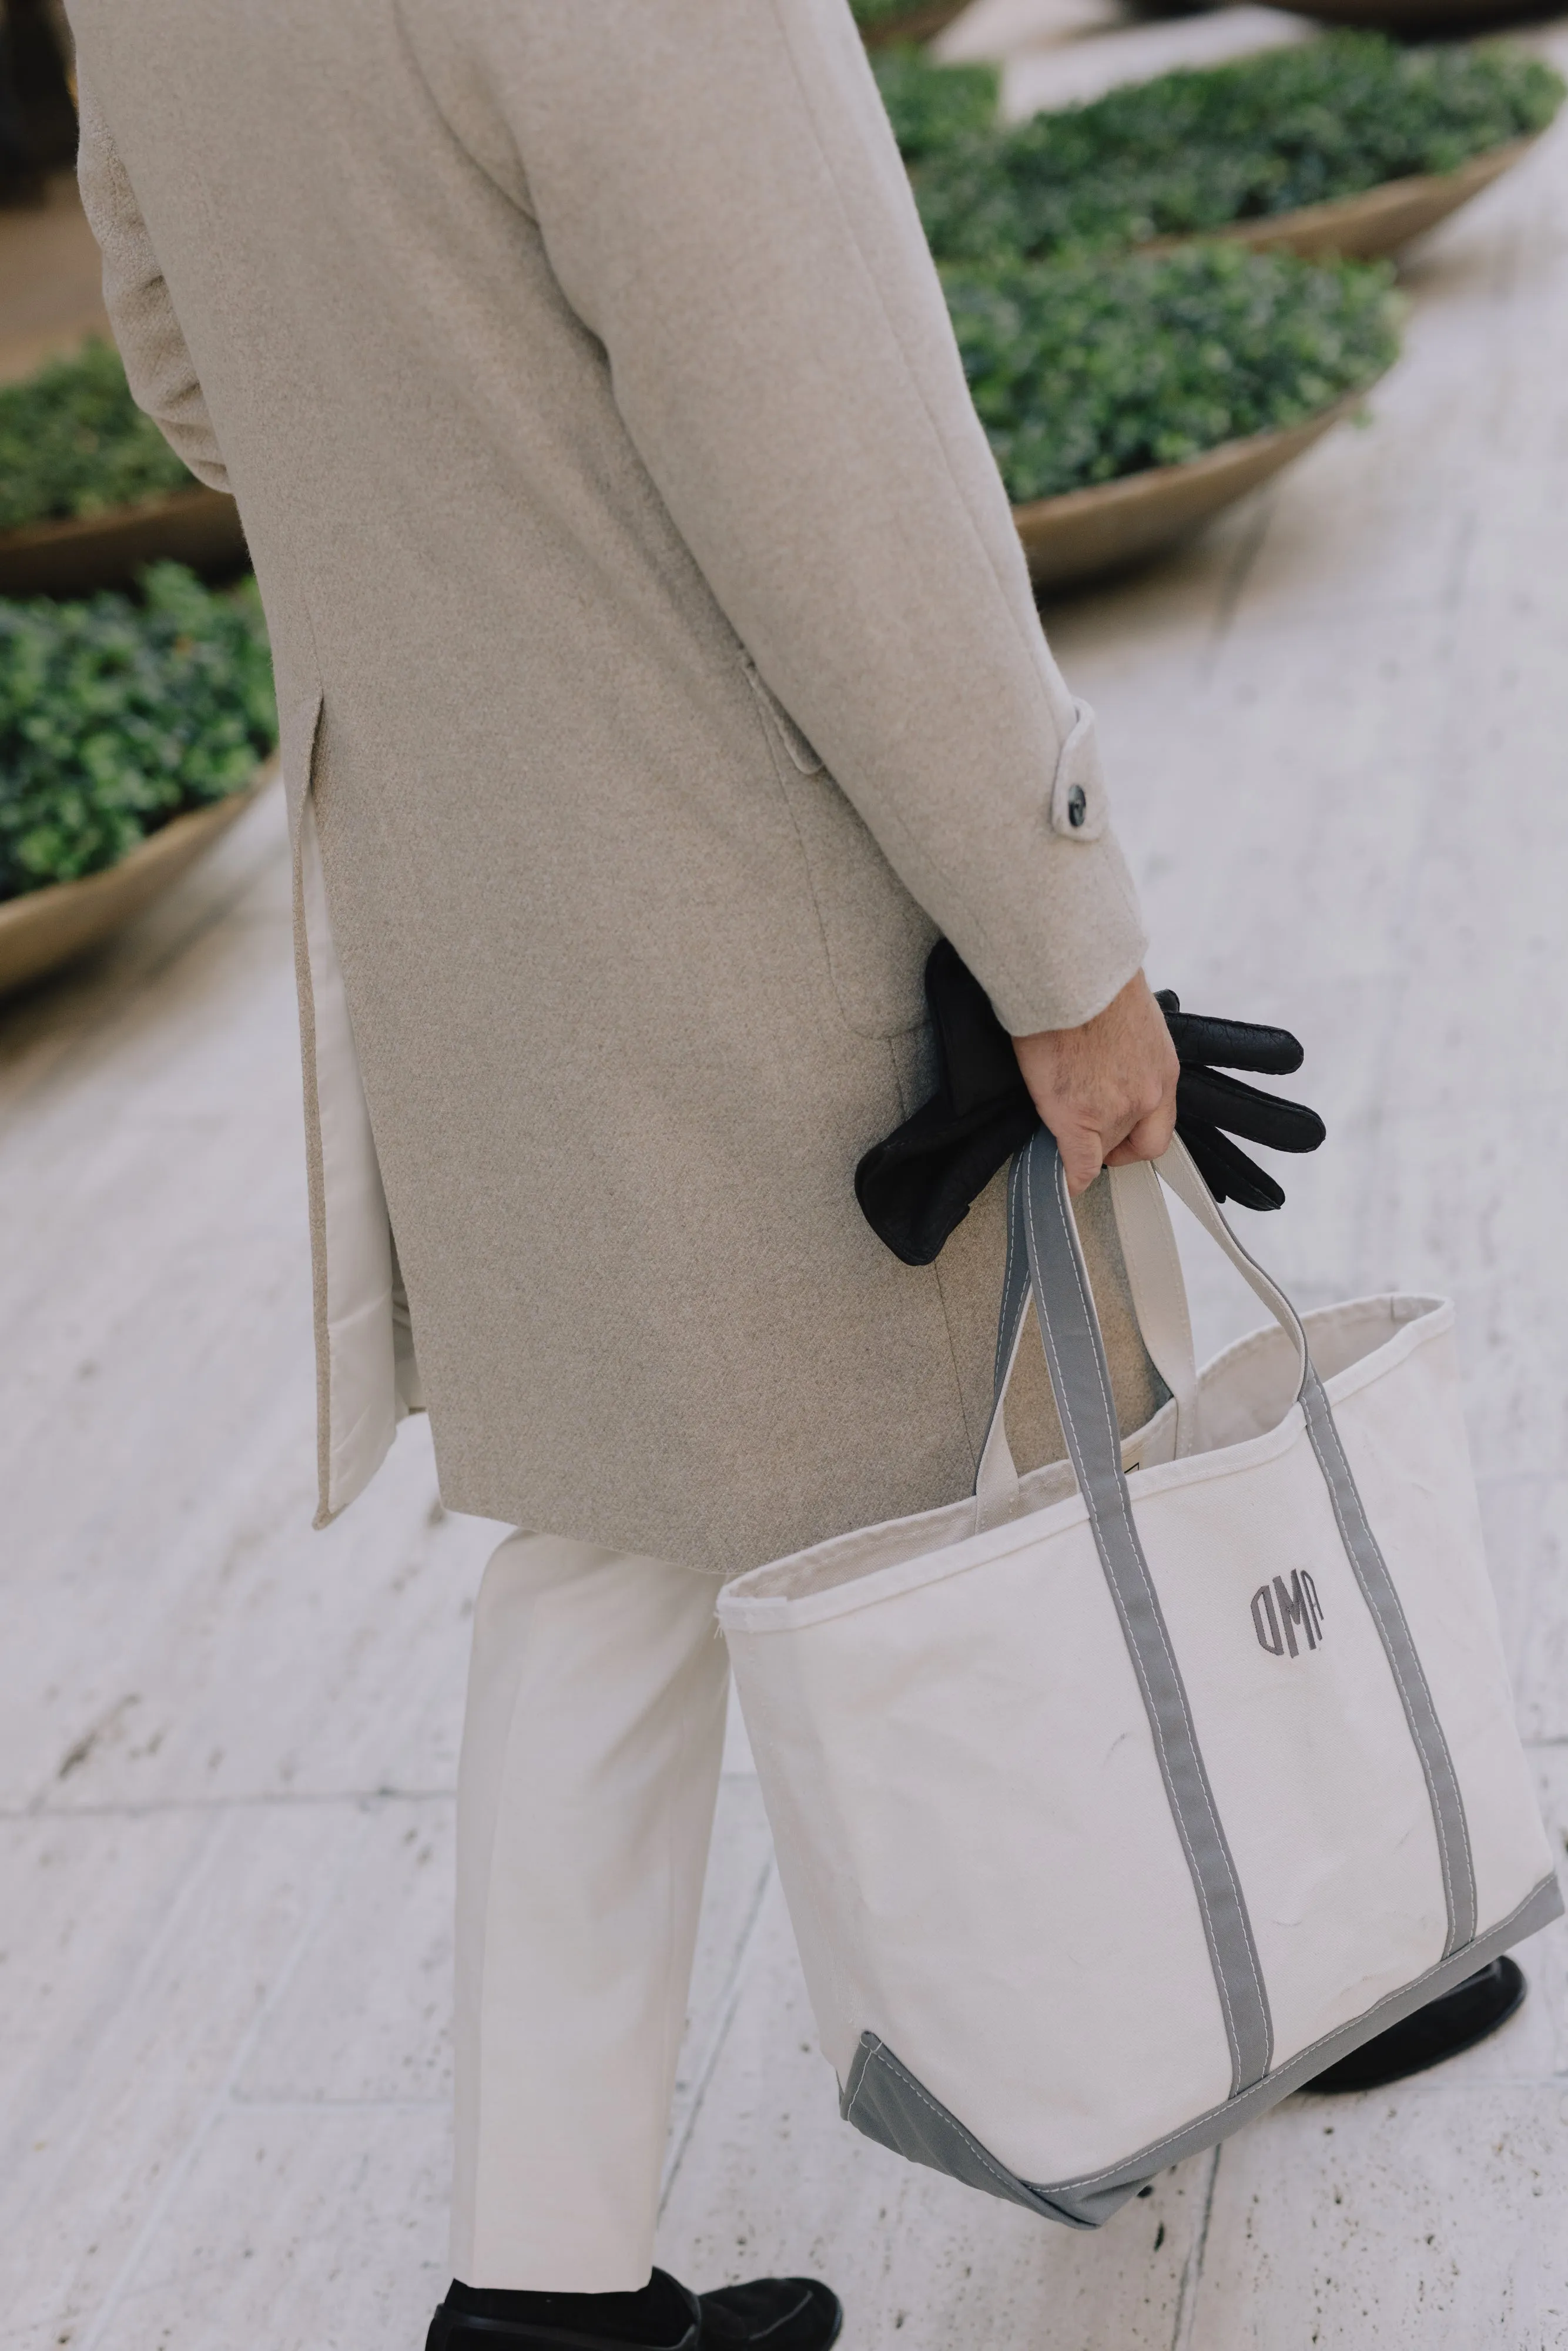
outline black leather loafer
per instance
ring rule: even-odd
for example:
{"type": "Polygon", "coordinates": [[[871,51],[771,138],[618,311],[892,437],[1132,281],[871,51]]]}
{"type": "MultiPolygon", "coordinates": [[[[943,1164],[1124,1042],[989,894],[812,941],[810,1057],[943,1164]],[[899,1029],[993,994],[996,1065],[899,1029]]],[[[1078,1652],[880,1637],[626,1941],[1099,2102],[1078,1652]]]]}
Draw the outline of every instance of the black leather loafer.
{"type": "Polygon", "coordinates": [[[455,2282],[434,2314],[427,2337],[426,2351],[699,2351],[703,2320],[696,2297],[668,2274],[655,2269],[647,2287],[636,2294],[552,2294],[470,2288],[455,2282]]]}
{"type": "Polygon", "coordinates": [[[425,2351],[828,2351],[841,2332],[843,2313],[836,2296],[819,2282],[804,2279],[763,2279],[716,2290],[699,2298],[663,2272],[655,2271],[648,2287],[637,2295],[549,2295],[476,2291],[455,2284],[433,2317],[425,2351]]]}
{"type": "Polygon", "coordinates": [[[1430,2068],[1483,2041],[1511,2017],[1525,1999],[1526,1980],[1516,1962],[1506,1955],[1490,1963],[1447,1992],[1382,2032],[1303,2085],[1306,2093],[1329,2095],[1380,2088],[1430,2068]]]}
{"type": "Polygon", "coordinates": [[[819,2281],[790,2278],[758,2280],[710,2292],[698,2297],[702,2317],[700,2351],[824,2351],[836,2341],[842,2325],[842,2307],[831,2291],[819,2281]]]}

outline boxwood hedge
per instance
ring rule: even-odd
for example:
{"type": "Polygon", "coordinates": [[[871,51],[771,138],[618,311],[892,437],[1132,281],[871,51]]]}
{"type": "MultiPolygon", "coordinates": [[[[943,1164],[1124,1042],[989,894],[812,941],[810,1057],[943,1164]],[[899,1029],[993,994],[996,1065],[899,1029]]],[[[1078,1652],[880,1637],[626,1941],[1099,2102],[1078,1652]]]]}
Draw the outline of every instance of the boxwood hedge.
{"type": "Polygon", "coordinates": [[[901,45],[873,52],[873,68],[904,162],[913,164],[971,138],[983,138],[995,127],[1001,79],[999,68],[983,62],[945,67],[933,63],[924,51],[901,45]]]}
{"type": "Polygon", "coordinates": [[[1397,353],[1397,304],[1387,266],[1349,263],[1318,266],[1228,246],[1192,245],[1167,255],[944,270],[945,287],[970,390],[1013,502],[1028,502],[1187,458],[1232,439],[1296,424],[1377,376],[1397,353]]]}
{"type": "Polygon", "coordinates": [[[1563,97],[1563,78],[1542,60],[1489,45],[1402,48],[1375,33],[1341,32],[1214,68],[1181,70],[1009,127],[980,128],[973,86],[945,95],[919,87],[940,80],[945,70],[905,52],[884,84],[905,148],[925,233],[938,259],[974,260],[1002,254],[1038,257],[1191,235],[1354,193],[1395,178],[1451,171],[1477,154],[1546,126],[1563,97]]]}
{"type": "Polygon", "coordinates": [[[133,404],[118,352],[98,339],[72,356],[52,361],[27,380],[0,388],[0,530],[48,519],[84,516],[193,486],[193,477],[150,419],[133,404]]]}
{"type": "Polygon", "coordinates": [[[140,600],[108,592],[82,602],[0,602],[0,901],[111,866],[154,830],[185,810],[221,799],[244,786],[277,738],[268,643],[254,581],[214,594],[181,565],[150,566],[140,600]]]}

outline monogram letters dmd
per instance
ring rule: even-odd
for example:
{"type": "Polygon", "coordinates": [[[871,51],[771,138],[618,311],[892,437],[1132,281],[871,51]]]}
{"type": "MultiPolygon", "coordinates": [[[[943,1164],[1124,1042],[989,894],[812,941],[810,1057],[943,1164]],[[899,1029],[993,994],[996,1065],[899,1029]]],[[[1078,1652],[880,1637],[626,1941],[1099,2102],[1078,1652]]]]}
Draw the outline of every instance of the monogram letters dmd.
{"type": "Polygon", "coordinates": [[[1288,1588],[1280,1575],[1260,1587],[1251,1599],[1251,1613],[1259,1645],[1277,1657],[1287,1649],[1291,1659],[1300,1655],[1297,1628],[1301,1629],[1309,1650],[1315,1649],[1322,1636],[1322,1613],[1312,1575],[1304,1571],[1293,1572],[1288,1588]]]}

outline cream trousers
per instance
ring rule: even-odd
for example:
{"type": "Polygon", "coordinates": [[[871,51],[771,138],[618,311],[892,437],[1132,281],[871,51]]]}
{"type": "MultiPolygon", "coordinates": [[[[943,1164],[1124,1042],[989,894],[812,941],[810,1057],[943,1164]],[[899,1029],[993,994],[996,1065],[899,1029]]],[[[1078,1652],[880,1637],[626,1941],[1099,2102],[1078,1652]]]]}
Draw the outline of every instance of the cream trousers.
{"type": "Polygon", "coordinates": [[[457,1806],[455,2168],[452,2235],[453,2273],[470,2286],[567,2292],[635,2290],[649,2275],[664,2154],[723,1748],[729,1667],[713,1609],[718,1582],[712,1576],[554,1537],[511,1535],[488,1562],[476,1605],[457,1806]]]}

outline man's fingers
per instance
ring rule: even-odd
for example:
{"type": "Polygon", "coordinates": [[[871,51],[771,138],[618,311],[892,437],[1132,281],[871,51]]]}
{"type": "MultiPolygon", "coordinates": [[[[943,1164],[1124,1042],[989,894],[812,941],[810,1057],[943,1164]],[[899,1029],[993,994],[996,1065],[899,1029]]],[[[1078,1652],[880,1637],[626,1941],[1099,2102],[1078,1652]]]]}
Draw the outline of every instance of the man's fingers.
{"type": "Polygon", "coordinates": [[[1134,976],[1108,1006],[1077,1029],[1038,1032],[1013,1038],[1019,1067],[1037,1110],[1059,1143],[1071,1192],[1077,1196],[1092,1181],[1106,1159],[1155,1157],[1167,1144],[1174,1122],[1179,1065],[1163,1012],[1140,973],[1134,976]]]}
{"type": "Polygon", "coordinates": [[[1082,1194],[1099,1174],[1103,1162],[1100,1136],[1092,1132],[1071,1131],[1064,1134],[1053,1129],[1066,1176],[1070,1195],[1075,1197],[1082,1194]]]}
{"type": "Polygon", "coordinates": [[[1113,1166],[1127,1165],[1137,1161],[1159,1159],[1169,1146],[1175,1129],[1176,1119],[1174,1106],[1162,1103],[1159,1108],[1140,1119],[1123,1140],[1105,1155],[1105,1165],[1113,1166]]]}

